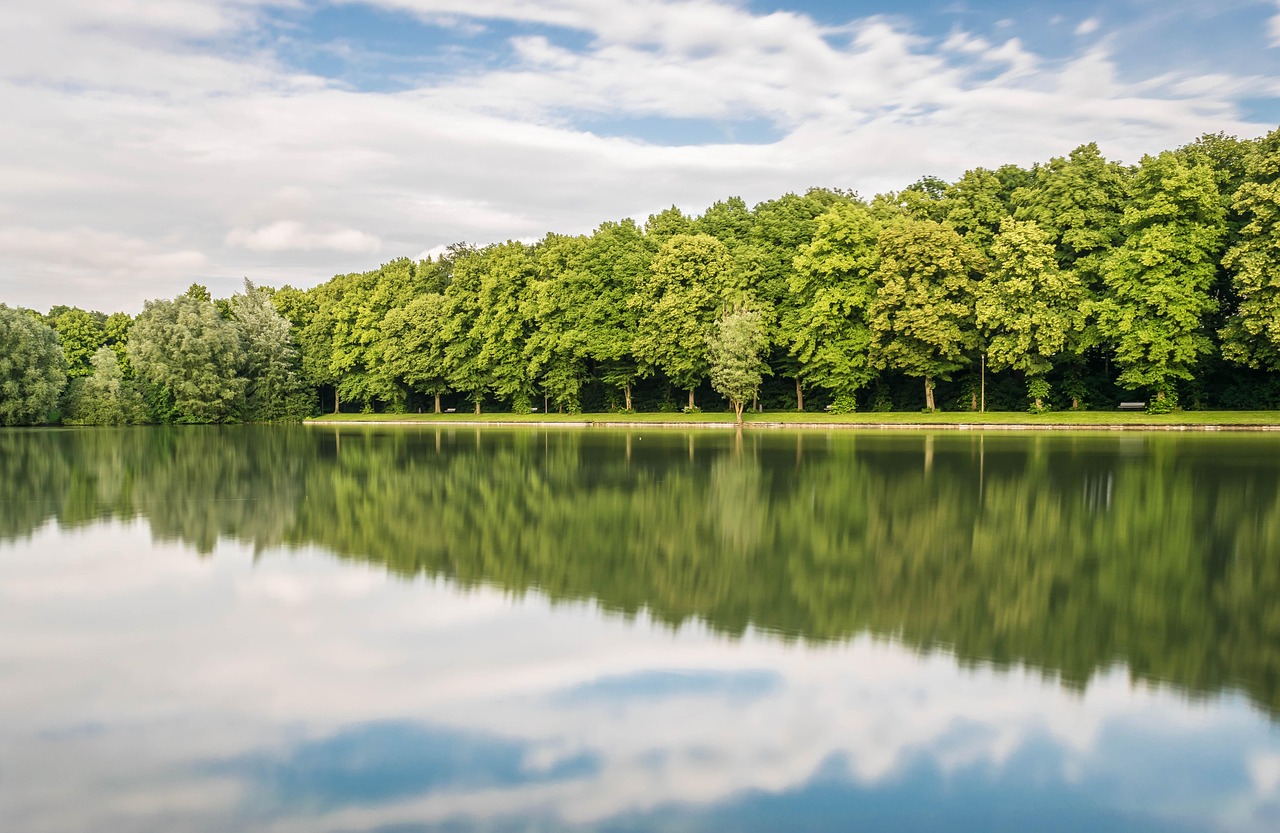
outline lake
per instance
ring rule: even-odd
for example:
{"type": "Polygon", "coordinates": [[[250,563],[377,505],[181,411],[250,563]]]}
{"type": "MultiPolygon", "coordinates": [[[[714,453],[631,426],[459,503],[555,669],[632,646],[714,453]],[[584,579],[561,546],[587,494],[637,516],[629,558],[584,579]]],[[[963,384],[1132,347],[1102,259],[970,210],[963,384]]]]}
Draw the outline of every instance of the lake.
{"type": "Polygon", "coordinates": [[[0,829],[10,831],[380,831],[1273,831],[1280,828],[1280,436],[1271,434],[780,431],[410,428],[244,427],[0,430],[0,829]]]}

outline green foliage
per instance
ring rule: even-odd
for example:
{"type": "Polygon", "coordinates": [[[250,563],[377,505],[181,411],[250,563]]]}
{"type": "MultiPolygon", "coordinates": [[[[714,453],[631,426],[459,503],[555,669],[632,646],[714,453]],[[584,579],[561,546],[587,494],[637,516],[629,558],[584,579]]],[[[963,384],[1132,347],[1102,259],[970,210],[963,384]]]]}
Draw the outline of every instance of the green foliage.
{"type": "Polygon", "coordinates": [[[131,328],[127,352],[136,377],[151,387],[150,396],[153,418],[194,423],[228,422],[236,420],[247,382],[239,373],[246,359],[237,327],[221,316],[216,305],[194,289],[173,300],[149,300],[131,328]]]}
{"type": "Polygon", "coordinates": [[[148,409],[143,397],[133,382],[125,378],[115,352],[110,347],[101,346],[92,358],[93,374],[85,378],[73,380],[68,393],[65,421],[70,424],[91,425],[121,425],[142,423],[148,420],[148,409]]]}
{"type": "Polygon", "coordinates": [[[926,410],[935,410],[934,382],[969,363],[967,352],[975,346],[977,336],[973,327],[974,275],[981,258],[955,231],[931,220],[904,220],[893,222],[881,232],[879,240],[879,267],[875,275],[879,289],[868,310],[868,321],[872,336],[872,351],[876,367],[894,369],[925,381],[926,410]]]}
{"type": "Polygon", "coordinates": [[[230,300],[229,306],[244,349],[245,361],[243,373],[247,380],[244,420],[263,422],[300,419],[312,413],[312,397],[305,388],[300,377],[300,358],[292,336],[290,322],[278,312],[271,300],[271,292],[255,286],[246,277],[243,293],[234,295],[230,300]]]}
{"type": "Polygon", "coordinates": [[[871,333],[867,323],[868,310],[876,291],[875,277],[879,264],[877,245],[881,226],[861,203],[841,202],[818,218],[812,240],[798,251],[790,281],[790,301],[784,314],[782,330],[802,382],[832,391],[843,404],[852,401],[857,390],[872,380],[875,372],[870,351],[871,333]]]}
{"type": "Polygon", "coordinates": [[[1096,306],[1098,326],[1103,337],[1113,346],[1121,384],[1129,388],[1169,389],[1174,379],[1190,379],[1194,365],[1213,348],[1203,319],[1218,307],[1210,291],[1215,275],[1217,255],[1225,235],[1225,210],[1219,201],[1212,171],[1203,164],[1189,164],[1173,152],[1167,152],[1155,157],[1146,157],[1131,186],[1131,200],[1122,220],[1123,242],[1109,253],[1103,266],[1106,293],[1096,306]]]}
{"type": "Polygon", "coordinates": [[[769,371],[762,358],[769,342],[764,317],[759,310],[741,306],[722,316],[716,323],[714,331],[708,338],[708,352],[712,388],[728,399],[740,424],[744,407],[757,394],[764,374],[769,371]]]}
{"type": "Polygon", "coordinates": [[[1243,222],[1238,241],[1223,255],[1222,264],[1230,273],[1233,289],[1239,300],[1235,314],[1221,330],[1223,356],[1229,360],[1248,367],[1280,371],[1280,128],[1259,141],[1246,162],[1247,179],[1235,192],[1233,206],[1243,222]]]}
{"type": "Polygon", "coordinates": [[[99,313],[90,313],[78,308],[73,308],[60,313],[52,322],[54,328],[57,332],[67,363],[67,374],[69,378],[77,378],[87,376],[95,371],[90,361],[98,349],[106,343],[107,337],[104,326],[106,317],[99,313]]]}
{"type": "Polygon", "coordinates": [[[67,382],[66,361],[55,331],[32,314],[0,304],[0,425],[8,426],[46,423],[54,412],[67,382]]]}
{"type": "Polygon", "coordinates": [[[1006,217],[991,245],[991,272],[977,286],[976,323],[985,337],[987,360],[993,370],[1012,368],[1026,374],[1033,413],[1043,410],[1049,387],[1043,377],[1052,369],[1054,360],[1084,328],[1086,294],[1076,271],[1059,268],[1049,236],[1033,221],[1021,221],[1006,217]]]}
{"type": "Polygon", "coordinates": [[[633,349],[642,368],[648,371],[659,369],[679,387],[692,392],[708,373],[707,341],[717,314],[723,305],[730,302],[737,282],[733,273],[733,261],[723,243],[707,234],[679,234],[668,239],[654,256],[649,271],[640,276],[632,302],[638,312],[638,330],[633,349]]]}

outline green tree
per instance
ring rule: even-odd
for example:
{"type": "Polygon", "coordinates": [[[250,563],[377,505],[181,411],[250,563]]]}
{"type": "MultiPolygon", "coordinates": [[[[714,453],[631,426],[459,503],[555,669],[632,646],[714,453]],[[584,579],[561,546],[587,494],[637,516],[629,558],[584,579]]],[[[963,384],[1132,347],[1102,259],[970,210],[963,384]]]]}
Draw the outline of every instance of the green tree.
{"type": "Polygon", "coordinates": [[[53,329],[27,312],[0,304],[0,425],[45,424],[54,411],[67,382],[66,361],[56,333],[53,329]]]}
{"type": "Polygon", "coordinates": [[[879,238],[879,266],[875,277],[880,287],[870,305],[868,318],[875,366],[924,379],[926,409],[936,410],[934,395],[935,379],[943,379],[970,362],[967,352],[975,346],[976,334],[973,324],[974,275],[981,258],[954,230],[934,221],[904,219],[884,227],[879,238]]]}
{"type": "Polygon", "coordinates": [[[69,378],[77,378],[87,376],[94,372],[91,360],[98,348],[105,344],[107,336],[104,327],[105,317],[100,313],[91,313],[79,308],[72,308],[60,313],[51,323],[58,334],[67,362],[67,374],[69,378]]]}
{"type": "Polygon", "coordinates": [[[987,338],[986,352],[992,370],[1011,368],[1026,374],[1029,396],[1036,411],[1041,410],[1049,388],[1045,377],[1053,365],[1053,359],[1067,347],[1071,338],[1083,328],[1085,293],[1076,272],[1059,268],[1049,236],[1033,221],[1019,221],[1006,217],[991,245],[992,269],[985,281],[978,282],[975,312],[977,324],[987,338]]]}
{"type": "Polygon", "coordinates": [[[764,317],[759,310],[741,306],[719,317],[712,334],[708,338],[711,386],[728,399],[734,411],[737,424],[741,424],[744,405],[757,395],[763,375],[768,369],[762,358],[769,344],[764,317]]]}
{"type": "Polygon", "coordinates": [[[754,208],[751,244],[754,250],[748,281],[760,302],[772,306],[778,323],[771,335],[773,346],[769,364],[778,374],[795,379],[796,409],[803,412],[804,407],[802,363],[790,348],[797,338],[793,327],[798,323],[800,308],[808,304],[810,299],[795,295],[791,285],[797,253],[812,240],[818,226],[818,218],[836,205],[856,201],[856,196],[845,192],[813,188],[802,196],[790,193],[779,198],[761,203],[754,208]]]}
{"type": "Polygon", "coordinates": [[[106,346],[110,347],[116,355],[120,368],[126,379],[132,379],[132,369],[128,362],[126,352],[129,332],[132,326],[133,318],[126,313],[116,312],[107,316],[103,325],[106,346]]]}
{"type": "Polygon", "coordinates": [[[229,303],[245,354],[244,374],[247,380],[245,418],[254,421],[276,421],[286,419],[299,419],[309,414],[311,403],[300,377],[299,354],[292,336],[290,322],[278,312],[271,300],[272,291],[254,286],[246,277],[243,293],[234,295],[229,303]]]}
{"type": "Polygon", "coordinates": [[[159,414],[179,422],[209,423],[233,421],[247,382],[239,373],[245,358],[239,334],[234,324],[221,316],[217,307],[198,286],[175,299],[147,301],[132,327],[126,353],[137,377],[162,392],[172,402],[172,414],[159,414]]]}
{"type": "Polygon", "coordinates": [[[834,394],[833,410],[850,412],[856,409],[856,392],[876,375],[870,354],[871,334],[867,324],[867,312],[875,291],[875,276],[879,264],[877,246],[881,226],[863,204],[843,201],[818,218],[812,240],[798,250],[789,284],[791,301],[785,309],[782,326],[803,384],[825,388],[834,394]]]}
{"type": "Polygon", "coordinates": [[[1217,258],[1225,233],[1225,212],[1217,193],[1213,172],[1206,164],[1189,164],[1172,151],[1144,158],[1132,184],[1129,207],[1125,211],[1122,226],[1125,241],[1109,255],[1103,265],[1106,294],[1096,305],[1099,331],[1113,345],[1120,383],[1130,388],[1147,388],[1155,392],[1151,406],[1154,411],[1173,406],[1175,379],[1189,379],[1198,360],[1213,348],[1203,319],[1218,306],[1210,291],[1214,280],[1217,258]]]}
{"type": "Polygon", "coordinates": [[[455,261],[453,278],[445,294],[444,326],[441,335],[445,347],[444,364],[449,385],[472,401],[477,415],[481,412],[481,406],[492,379],[491,369],[481,361],[481,338],[477,324],[481,313],[480,292],[487,266],[488,249],[468,253],[455,261]]]}
{"type": "Polygon", "coordinates": [[[1280,370],[1280,128],[1260,140],[1246,163],[1246,178],[1235,193],[1234,207],[1243,222],[1238,239],[1221,260],[1230,274],[1238,305],[1234,315],[1227,321],[1221,332],[1223,354],[1228,360],[1257,369],[1280,370]]]}
{"type": "Polygon", "coordinates": [[[393,409],[403,409],[406,392],[389,368],[381,352],[387,342],[383,335],[383,325],[390,310],[403,306],[422,291],[424,281],[416,263],[404,257],[390,262],[373,271],[336,277],[329,282],[328,289],[317,296],[318,308],[312,324],[325,331],[314,335],[317,357],[328,357],[327,374],[341,400],[360,402],[364,411],[372,411],[378,401],[393,409]]]}
{"type": "Polygon", "coordinates": [[[598,292],[595,277],[584,268],[584,257],[589,238],[549,234],[534,248],[533,257],[535,274],[528,285],[526,310],[536,324],[526,336],[525,353],[531,375],[540,381],[543,391],[556,406],[571,413],[580,411],[580,391],[587,378],[588,337],[598,323],[589,319],[596,307],[592,302],[598,292]]]}
{"type": "Polygon", "coordinates": [[[679,234],[668,239],[653,258],[650,270],[639,279],[633,302],[640,313],[634,351],[643,368],[660,370],[679,388],[688,391],[689,407],[694,408],[694,390],[708,373],[707,340],[721,306],[732,301],[730,296],[736,286],[732,259],[723,243],[707,234],[679,234]]]}
{"type": "Polygon", "coordinates": [[[535,326],[531,288],[535,270],[531,249],[516,240],[489,247],[483,254],[477,302],[478,311],[473,324],[473,339],[479,347],[478,364],[485,369],[490,390],[496,395],[510,401],[514,410],[524,412],[529,410],[535,389],[535,373],[527,358],[525,350],[535,326]]]}
{"type": "Polygon", "coordinates": [[[569,301],[578,311],[578,327],[583,333],[586,354],[594,364],[599,379],[622,392],[625,410],[632,411],[632,387],[640,375],[640,368],[632,351],[638,320],[638,308],[630,303],[643,276],[648,272],[653,254],[642,232],[631,219],[601,224],[587,241],[580,266],[584,276],[583,282],[575,284],[576,291],[569,301]]]}
{"type": "Polygon", "coordinates": [[[383,325],[384,336],[389,342],[383,346],[382,354],[390,372],[401,378],[411,389],[432,396],[436,414],[441,412],[440,396],[448,391],[447,368],[445,361],[445,343],[441,335],[446,331],[446,298],[440,292],[429,292],[415,298],[402,308],[395,308],[389,311],[383,325]]]}
{"type": "Polygon", "coordinates": [[[73,424],[92,425],[121,425],[145,422],[147,418],[146,403],[132,381],[125,379],[116,354],[110,347],[101,346],[92,358],[93,374],[85,378],[73,380],[69,391],[66,421],[73,424]]]}
{"type": "Polygon", "coordinates": [[[1090,143],[1076,148],[1066,158],[1056,157],[1037,171],[1033,183],[1013,193],[1014,217],[1020,220],[1034,220],[1053,240],[1061,268],[1076,270],[1083,285],[1092,292],[1101,281],[1102,261],[1122,238],[1121,220],[1128,198],[1127,185],[1132,173],[1121,165],[1105,160],[1096,144],[1090,143]]]}

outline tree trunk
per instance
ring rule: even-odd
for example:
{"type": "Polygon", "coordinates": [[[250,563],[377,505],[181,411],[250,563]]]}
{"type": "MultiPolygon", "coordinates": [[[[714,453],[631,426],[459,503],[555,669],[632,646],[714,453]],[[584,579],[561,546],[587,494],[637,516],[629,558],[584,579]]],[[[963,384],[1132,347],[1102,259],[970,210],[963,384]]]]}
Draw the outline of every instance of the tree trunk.
{"type": "Polygon", "coordinates": [[[735,410],[735,414],[736,422],[740,429],[743,422],[742,416],[745,404],[745,401],[741,402],[735,401],[732,403],[735,410]]]}
{"type": "Polygon", "coordinates": [[[804,408],[804,402],[800,378],[796,378],[795,382],[795,386],[797,405],[797,412],[803,412],[804,408]]]}
{"type": "Polygon", "coordinates": [[[333,413],[338,415],[339,411],[339,393],[337,387],[335,387],[334,394],[334,409],[333,413]]]}
{"type": "Polygon", "coordinates": [[[629,413],[632,409],[632,388],[629,381],[624,387],[625,395],[625,407],[629,413]]]}
{"type": "Polygon", "coordinates": [[[691,411],[695,406],[694,393],[694,389],[690,388],[688,391],[688,407],[691,411]]]}
{"type": "Polygon", "coordinates": [[[935,411],[934,388],[932,377],[926,376],[924,381],[926,398],[926,409],[931,412],[935,411]]]}
{"type": "Polygon", "coordinates": [[[440,393],[436,393],[434,396],[434,413],[439,414],[441,413],[440,393]]]}
{"type": "Polygon", "coordinates": [[[478,398],[474,402],[474,414],[478,416],[481,414],[481,402],[478,398]]]}

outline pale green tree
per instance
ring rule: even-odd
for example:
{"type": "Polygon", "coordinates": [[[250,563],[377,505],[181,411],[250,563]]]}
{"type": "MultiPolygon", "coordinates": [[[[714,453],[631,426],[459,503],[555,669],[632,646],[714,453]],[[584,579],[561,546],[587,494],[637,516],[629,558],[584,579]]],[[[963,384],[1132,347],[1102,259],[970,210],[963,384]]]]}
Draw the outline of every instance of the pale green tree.
{"type": "Polygon", "coordinates": [[[991,270],[986,279],[977,284],[976,322],[986,339],[987,360],[995,371],[1011,368],[1025,374],[1029,396],[1036,411],[1042,410],[1049,390],[1045,376],[1052,369],[1055,357],[1062,353],[1084,326],[1084,304],[1086,296],[1077,273],[1059,268],[1050,237],[1033,221],[1021,221],[1005,218],[991,244],[991,270]]]}
{"type": "Polygon", "coordinates": [[[90,376],[72,381],[68,397],[66,423],[86,425],[121,425],[145,422],[147,418],[146,403],[134,383],[125,379],[115,351],[107,346],[101,346],[90,360],[94,371],[90,376]]]}
{"type": "Polygon", "coordinates": [[[741,425],[744,406],[757,395],[764,374],[769,370],[763,359],[769,343],[764,314],[757,310],[743,304],[719,317],[707,341],[711,383],[713,388],[728,399],[734,411],[737,423],[741,425]]]}
{"type": "Polygon", "coordinates": [[[199,287],[194,287],[174,300],[152,300],[147,302],[131,328],[127,353],[136,377],[163,392],[172,407],[171,413],[157,415],[181,422],[207,423],[233,421],[238,415],[236,410],[243,396],[247,381],[240,374],[245,358],[239,333],[234,323],[222,317],[217,307],[199,287]]]}
{"type": "Polygon", "coordinates": [[[302,418],[309,413],[311,404],[300,377],[300,356],[292,336],[290,322],[278,312],[271,300],[272,291],[256,286],[246,277],[243,291],[230,298],[230,309],[240,336],[245,355],[244,375],[247,380],[244,418],[253,421],[273,421],[302,418]]]}
{"type": "Polygon", "coordinates": [[[55,331],[32,314],[0,304],[0,425],[44,424],[55,410],[67,382],[66,361],[55,331]]]}
{"type": "Polygon", "coordinates": [[[976,331],[973,325],[974,279],[982,258],[952,229],[934,221],[905,219],[891,223],[880,232],[879,243],[878,291],[870,304],[868,318],[875,367],[895,371],[924,380],[926,410],[936,410],[934,395],[935,381],[970,363],[969,352],[976,344],[976,331]]]}

